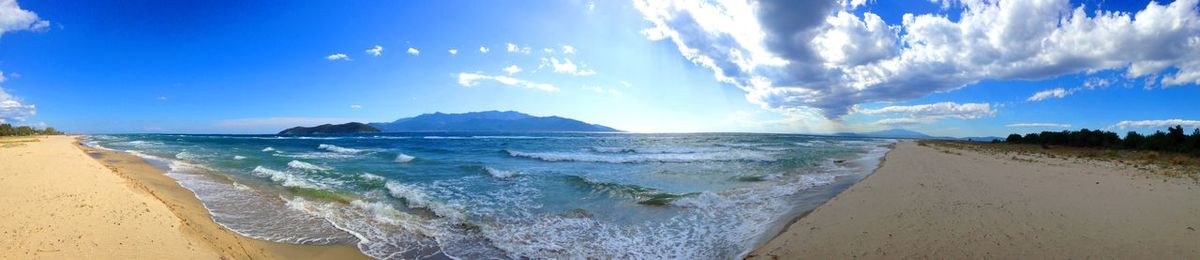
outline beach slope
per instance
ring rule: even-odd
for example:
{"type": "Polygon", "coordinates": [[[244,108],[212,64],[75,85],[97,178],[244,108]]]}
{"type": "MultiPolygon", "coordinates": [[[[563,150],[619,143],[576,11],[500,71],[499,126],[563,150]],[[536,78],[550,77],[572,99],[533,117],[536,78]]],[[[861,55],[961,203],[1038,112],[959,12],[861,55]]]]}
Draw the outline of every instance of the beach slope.
{"type": "Polygon", "coordinates": [[[748,256],[753,259],[944,258],[1103,258],[1170,259],[1200,257],[1200,187],[1193,179],[1164,177],[1109,163],[1039,156],[982,153],[967,149],[920,145],[913,141],[903,141],[891,152],[876,172],[790,225],[784,232],[748,256]]]}
{"type": "Polygon", "coordinates": [[[158,169],[136,156],[121,152],[95,149],[79,146],[75,137],[64,136],[0,138],[0,255],[0,259],[367,259],[351,245],[297,245],[258,240],[239,235],[215,223],[200,201],[189,191],[158,169]]]}
{"type": "Polygon", "coordinates": [[[129,259],[214,259],[219,257],[213,249],[187,237],[180,231],[181,221],[164,205],[152,197],[129,188],[123,179],[73,145],[74,139],[66,136],[4,138],[0,150],[0,206],[0,258],[19,259],[37,258],[54,259],[129,259]]]}

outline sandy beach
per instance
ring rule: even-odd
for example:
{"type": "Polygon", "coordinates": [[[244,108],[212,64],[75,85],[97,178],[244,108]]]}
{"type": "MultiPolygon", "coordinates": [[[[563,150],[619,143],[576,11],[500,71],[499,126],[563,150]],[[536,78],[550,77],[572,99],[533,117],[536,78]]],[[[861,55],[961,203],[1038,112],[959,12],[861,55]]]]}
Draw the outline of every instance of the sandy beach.
{"type": "Polygon", "coordinates": [[[245,238],[216,224],[195,196],[157,169],[135,156],[124,153],[92,149],[79,146],[75,137],[65,136],[0,138],[0,206],[0,218],[6,219],[0,225],[0,258],[11,259],[307,259],[361,259],[365,257],[352,246],[308,246],[284,244],[245,238]]]}
{"type": "Polygon", "coordinates": [[[875,173],[793,223],[781,234],[749,255],[753,259],[941,258],[946,259],[979,258],[1092,258],[1172,259],[1200,257],[1200,184],[1189,178],[1174,178],[1153,174],[1115,163],[1025,154],[985,153],[968,149],[919,144],[913,141],[902,141],[887,155],[884,163],[875,173]]]}

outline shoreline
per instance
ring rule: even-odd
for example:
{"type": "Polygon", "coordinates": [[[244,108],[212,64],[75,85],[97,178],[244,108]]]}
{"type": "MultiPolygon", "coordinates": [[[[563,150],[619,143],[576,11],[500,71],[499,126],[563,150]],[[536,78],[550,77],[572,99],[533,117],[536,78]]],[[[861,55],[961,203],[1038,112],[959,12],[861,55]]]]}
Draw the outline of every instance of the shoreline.
{"type": "Polygon", "coordinates": [[[886,155],[875,172],[793,222],[780,234],[748,255],[746,259],[853,258],[1175,258],[1182,256],[1200,256],[1200,231],[1200,200],[1200,185],[1189,180],[1174,179],[1111,165],[1060,157],[1017,156],[989,154],[969,149],[921,144],[914,141],[902,141],[886,155]]]}
{"type": "MultiPolygon", "coordinates": [[[[878,158],[878,162],[874,168],[868,173],[862,175],[852,182],[846,183],[842,183],[843,180],[836,181],[830,185],[823,186],[817,188],[826,189],[836,189],[838,185],[846,185],[838,190],[834,191],[834,194],[825,200],[813,207],[803,211],[786,221],[780,221],[782,224],[774,234],[768,237],[764,236],[764,239],[755,243],[754,248],[750,251],[745,253],[742,258],[748,258],[763,247],[788,232],[789,228],[796,223],[850,188],[857,184],[865,181],[872,176],[882,168],[886,162],[886,157],[894,151],[898,143],[906,141],[902,139],[898,139],[895,143],[887,145],[888,149],[883,155],[878,158]]],[[[839,178],[849,178],[858,176],[843,176],[839,178]]]]}
{"type": "Polygon", "coordinates": [[[353,245],[299,245],[260,240],[245,236],[226,228],[214,220],[208,210],[192,191],[181,186],[178,181],[166,175],[163,170],[134,155],[125,152],[93,148],[80,144],[78,137],[73,137],[75,147],[106,167],[126,181],[129,188],[151,196],[169,208],[171,213],[181,220],[180,230],[187,235],[212,247],[222,258],[245,259],[369,259],[353,245]]]}

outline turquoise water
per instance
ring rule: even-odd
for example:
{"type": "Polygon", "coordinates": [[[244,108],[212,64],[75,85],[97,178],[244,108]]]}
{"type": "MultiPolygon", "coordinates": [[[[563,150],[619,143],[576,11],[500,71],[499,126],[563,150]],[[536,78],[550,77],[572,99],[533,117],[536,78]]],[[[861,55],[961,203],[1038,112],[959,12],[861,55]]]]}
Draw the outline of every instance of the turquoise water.
{"type": "Polygon", "coordinates": [[[892,140],[765,134],[476,134],[415,133],[399,134],[299,137],[231,135],[95,135],[84,138],[85,145],[134,153],[162,168],[185,187],[195,192],[219,223],[246,236],[275,241],[304,244],[355,244],[367,255],[381,259],[434,257],[469,258],[661,258],[724,259],[741,257],[773,235],[793,217],[830,197],[829,184],[854,182],[874,169],[892,140]]]}

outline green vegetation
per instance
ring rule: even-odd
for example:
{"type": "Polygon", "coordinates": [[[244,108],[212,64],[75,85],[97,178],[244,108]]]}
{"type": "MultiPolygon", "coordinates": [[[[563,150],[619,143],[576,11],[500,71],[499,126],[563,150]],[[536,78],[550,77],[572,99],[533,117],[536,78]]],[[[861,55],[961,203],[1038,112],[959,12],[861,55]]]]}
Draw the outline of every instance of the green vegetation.
{"type": "Polygon", "coordinates": [[[1071,131],[1031,133],[1023,135],[1017,134],[1011,134],[1003,142],[1013,144],[1033,144],[1045,147],[1052,145],[1078,147],[1136,150],[1146,150],[1168,152],[1189,153],[1196,156],[1200,156],[1200,128],[1196,129],[1189,135],[1185,134],[1183,127],[1178,125],[1167,129],[1167,132],[1158,131],[1150,135],[1144,135],[1131,131],[1126,134],[1124,138],[1119,137],[1117,133],[1099,130],[1092,131],[1085,128],[1078,131],[1071,131]]]}
{"type": "Polygon", "coordinates": [[[59,135],[64,134],[52,127],[48,127],[44,129],[40,130],[33,128],[29,126],[23,126],[15,127],[10,124],[0,124],[0,136],[21,136],[44,135],[59,135]]]}

